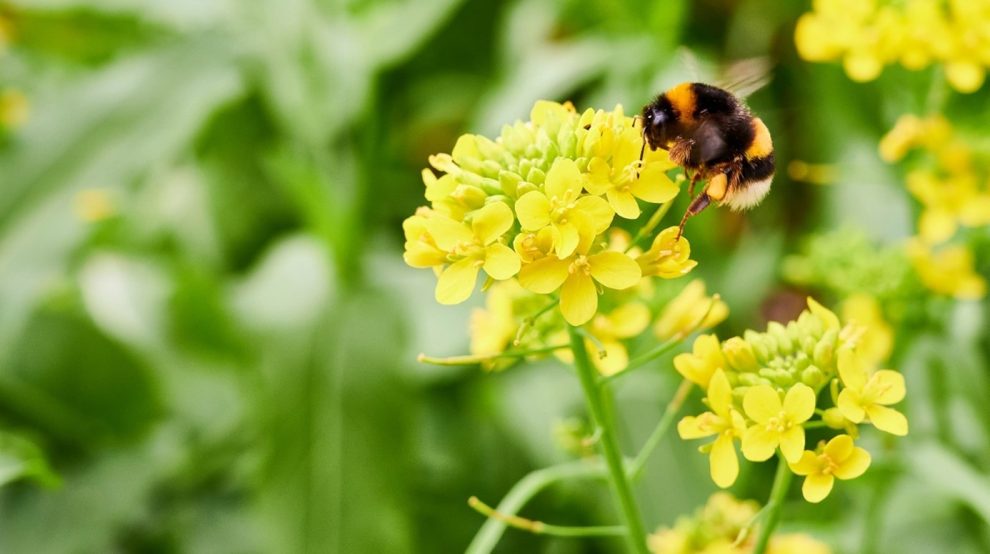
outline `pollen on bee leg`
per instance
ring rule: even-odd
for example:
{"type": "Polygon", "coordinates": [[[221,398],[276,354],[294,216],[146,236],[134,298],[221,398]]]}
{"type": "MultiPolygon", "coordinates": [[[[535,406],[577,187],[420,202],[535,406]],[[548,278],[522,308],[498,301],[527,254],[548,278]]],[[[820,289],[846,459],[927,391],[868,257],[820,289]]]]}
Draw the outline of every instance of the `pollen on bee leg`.
{"type": "Polygon", "coordinates": [[[723,199],[727,190],[727,176],[723,173],[719,173],[711,178],[706,189],[706,192],[711,199],[718,201],[723,199]]]}

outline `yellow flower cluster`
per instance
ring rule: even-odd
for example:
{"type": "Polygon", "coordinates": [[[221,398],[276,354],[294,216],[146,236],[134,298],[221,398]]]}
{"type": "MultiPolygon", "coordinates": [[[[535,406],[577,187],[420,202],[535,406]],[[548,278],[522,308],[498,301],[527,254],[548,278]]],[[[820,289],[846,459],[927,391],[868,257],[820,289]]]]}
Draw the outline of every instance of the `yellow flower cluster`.
{"type": "Polygon", "coordinates": [[[939,246],[953,238],[960,227],[973,228],[990,226],[990,169],[978,163],[983,153],[974,151],[968,142],[959,136],[946,119],[939,115],[923,118],[905,114],[883,138],[880,144],[880,154],[888,163],[902,160],[913,150],[921,150],[926,156],[907,173],[907,189],[923,205],[918,224],[918,237],[907,244],[908,257],[923,283],[937,293],[967,299],[981,298],[986,295],[987,281],[975,272],[972,254],[965,246],[957,244],[939,246]]]}
{"type": "MultiPolygon", "coordinates": [[[[629,355],[626,342],[641,335],[653,323],[654,334],[663,340],[683,338],[695,331],[708,329],[723,321],[728,315],[728,307],[723,301],[706,295],[704,282],[699,279],[693,280],[658,310],[653,310],[650,301],[656,292],[645,277],[637,287],[618,292],[613,291],[603,294],[602,308],[585,326],[587,350],[593,353],[592,360],[600,373],[607,376],[620,372],[628,365],[629,355]]],[[[564,319],[558,314],[533,317],[549,304],[546,297],[526,290],[514,279],[494,283],[488,291],[485,307],[473,310],[470,323],[472,354],[480,357],[500,354],[513,346],[520,350],[535,350],[534,358],[547,355],[547,347],[566,344],[568,339],[564,319]]],[[[512,360],[494,358],[481,362],[486,370],[500,370],[512,364],[512,360]]],[[[628,234],[618,230],[609,246],[614,248],[628,243],[628,234]]],[[[560,349],[554,353],[564,362],[572,362],[570,350],[560,349]]]]}
{"type": "MultiPolygon", "coordinates": [[[[742,501],[725,492],[717,492],[710,497],[705,506],[699,509],[693,515],[679,517],[673,527],[659,529],[648,538],[648,545],[652,554],[745,554],[753,551],[755,533],[751,530],[743,540],[737,542],[740,533],[758,513],[759,505],[753,501],[742,501]]],[[[773,535],[767,549],[768,554],[828,554],[832,551],[827,545],[805,534],[777,534],[773,535]]]]}
{"type": "Polygon", "coordinates": [[[701,449],[709,454],[712,480],[722,488],[732,485],[738,476],[737,440],[747,461],[765,462],[778,451],[794,473],[805,476],[803,495],[809,502],[819,502],[830,493],[835,479],[852,479],[862,474],[871,462],[868,452],[853,445],[859,423],[867,423],[897,436],[908,433],[908,419],[890,406],[903,400],[906,391],[903,375],[891,370],[874,370],[860,351],[864,329],[854,325],[842,326],[835,314],[809,298],[807,310],[786,326],[772,321],[764,334],[750,331],[721,343],[714,335],[703,335],[695,341],[692,352],[674,357],[675,368],[686,378],[705,389],[709,411],[680,420],[677,431],[684,440],[715,436],[715,440],[701,449]],[[824,427],[843,432],[813,450],[806,450],[805,428],[824,427]]]}
{"type": "Polygon", "coordinates": [[[990,22],[990,0],[915,0],[895,1],[869,0],[814,0],[813,11],[800,16],[795,31],[795,41],[799,55],[807,61],[823,62],[841,59],[847,75],[855,81],[869,81],[878,77],[886,64],[899,63],[910,70],[919,70],[935,62],[944,64],[947,81],[957,90],[964,93],[974,92],[982,86],[990,59],[990,34],[986,31],[990,22]]]}
{"type": "Polygon", "coordinates": [[[434,296],[442,304],[458,304],[471,296],[483,271],[486,287],[495,282],[514,280],[526,291],[559,299],[559,311],[568,324],[579,326],[592,321],[599,309],[599,295],[610,290],[623,290],[636,286],[644,276],[677,277],[694,268],[686,238],[676,239],[676,228],[659,233],[650,249],[636,258],[629,252],[610,248],[607,239],[616,217],[633,220],[640,216],[640,202],[663,203],[673,200],[680,188],[664,173],[674,167],[663,151],[648,151],[641,162],[642,137],[632,118],[625,116],[620,105],[614,111],[590,110],[578,114],[572,106],[543,101],[535,104],[529,121],[505,126],[495,141],[479,135],[462,135],[451,153],[430,156],[430,164],[441,176],[428,169],[422,172],[430,207],[423,207],[404,222],[406,263],[414,267],[433,268],[439,277],[434,296]]]}

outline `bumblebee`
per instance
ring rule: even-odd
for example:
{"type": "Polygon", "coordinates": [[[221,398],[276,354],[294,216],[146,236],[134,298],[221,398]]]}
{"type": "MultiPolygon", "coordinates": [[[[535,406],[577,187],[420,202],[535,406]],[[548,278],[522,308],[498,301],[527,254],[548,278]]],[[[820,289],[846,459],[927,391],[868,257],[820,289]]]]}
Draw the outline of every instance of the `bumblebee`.
{"type": "Polygon", "coordinates": [[[678,236],[689,218],[701,212],[712,202],[728,206],[735,211],[750,209],[760,203],[768,193],[775,170],[774,154],[771,136],[765,124],[757,117],[733,94],[721,88],[701,83],[682,83],[661,94],[642,110],[643,153],[647,145],[653,150],[668,149],[670,160],[692,172],[688,193],[693,199],[681,221],[678,236]],[[694,196],[695,183],[700,179],[707,182],[699,196],[694,196]]]}

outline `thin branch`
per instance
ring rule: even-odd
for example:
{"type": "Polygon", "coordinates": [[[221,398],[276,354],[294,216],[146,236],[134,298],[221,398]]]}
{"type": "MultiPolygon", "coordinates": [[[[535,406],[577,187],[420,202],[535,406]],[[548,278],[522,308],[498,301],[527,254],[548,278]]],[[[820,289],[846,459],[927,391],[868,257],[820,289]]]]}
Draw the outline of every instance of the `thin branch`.
{"type": "Polygon", "coordinates": [[[625,526],[566,526],[550,524],[540,521],[532,520],[515,515],[503,514],[486,504],[473,495],[468,501],[469,506],[486,517],[500,521],[511,527],[537,534],[541,534],[568,537],[615,536],[623,536],[627,533],[625,526]]]}
{"type": "Polygon", "coordinates": [[[447,357],[432,357],[422,353],[417,356],[417,361],[429,364],[446,366],[467,365],[476,364],[491,360],[507,358],[518,358],[536,354],[548,353],[569,348],[569,344],[559,344],[554,345],[522,350],[509,350],[499,353],[484,355],[470,355],[447,357]]]}
{"type": "Polygon", "coordinates": [[[671,400],[667,405],[657,425],[628,469],[631,480],[635,481],[640,478],[648,460],[670,428],[674,420],[691,392],[693,383],[687,380],[683,380],[671,400]]]}

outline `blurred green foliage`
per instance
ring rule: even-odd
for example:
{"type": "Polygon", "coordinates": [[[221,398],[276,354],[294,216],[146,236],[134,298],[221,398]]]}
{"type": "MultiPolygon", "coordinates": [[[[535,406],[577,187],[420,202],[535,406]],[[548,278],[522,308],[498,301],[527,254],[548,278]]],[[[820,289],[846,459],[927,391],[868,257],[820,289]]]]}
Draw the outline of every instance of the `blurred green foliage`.
{"type": "MultiPolygon", "coordinates": [[[[732,310],[727,333],[795,314],[792,298],[809,290],[786,284],[779,270],[785,255],[802,252],[806,234],[841,227],[854,227],[877,246],[911,235],[914,209],[895,170],[879,161],[875,143],[900,113],[923,108],[931,72],[888,71],[876,84],[854,85],[835,66],[803,64],[793,51],[793,21],[808,6],[759,0],[580,2],[575,0],[483,1],[20,0],[0,2],[9,42],[0,56],[0,88],[21,91],[29,101],[29,120],[0,137],[0,485],[0,505],[0,548],[5,552],[447,552],[463,550],[483,521],[464,504],[471,494],[495,502],[527,471],[570,458],[553,440],[558,421],[583,415],[580,392],[572,376],[550,361],[496,374],[416,365],[415,353],[454,354],[466,351],[468,310],[434,305],[432,277],[401,262],[401,220],[423,201],[418,172],[429,154],[449,150],[462,131],[493,135],[501,124],[525,117],[535,99],[573,100],[577,106],[638,108],[661,89],[688,78],[711,80],[707,63],[691,76],[677,50],[687,45],[703,62],[766,55],[776,64],[774,82],[749,100],[774,131],[780,168],[793,159],[836,164],[837,181],[825,187],[794,181],[781,170],[769,201],[748,215],[712,209],[692,221],[691,241],[710,289],[721,292],[732,310]]],[[[990,552],[990,336],[986,331],[987,303],[931,299],[899,331],[893,363],[907,374],[912,434],[904,444],[880,446],[876,469],[818,506],[790,505],[783,527],[817,534],[841,552],[990,552]]],[[[668,524],[702,504],[714,488],[694,447],[668,438],[637,491],[649,525],[668,524]]],[[[668,358],[617,387],[625,444],[640,445],[677,385],[668,358]]],[[[605,488],[578,483],[556,487],[526,508],[527,516],[577,524],[614,522],[605,488]]],[[[500,544],[500,552],[612,552],[618,543],[551,539],[509,531],[500,544]]],[[[989,98],[982,92],[946,103],[946,113],[967,115],[971,132],[986,131],[989,98]]],[[[741,477],[737,495],[763,501],[770,476],[754,473],[741,477]]],[[[810,275],[801,285],[840,300],[838,286],[810,275]]],[[[985,254],[990,243],[984,231],[971,240],[985,254]]]]}

